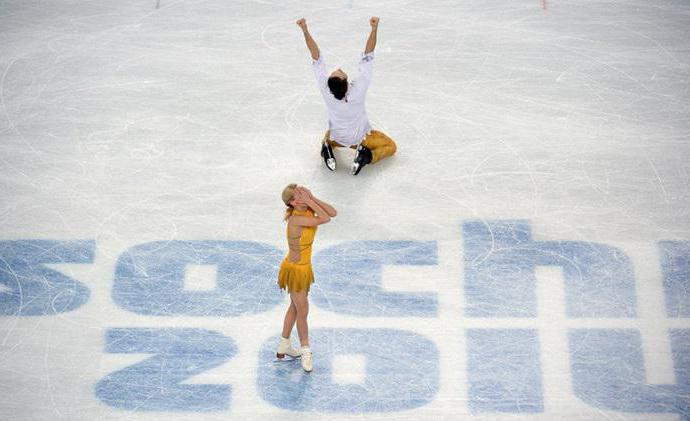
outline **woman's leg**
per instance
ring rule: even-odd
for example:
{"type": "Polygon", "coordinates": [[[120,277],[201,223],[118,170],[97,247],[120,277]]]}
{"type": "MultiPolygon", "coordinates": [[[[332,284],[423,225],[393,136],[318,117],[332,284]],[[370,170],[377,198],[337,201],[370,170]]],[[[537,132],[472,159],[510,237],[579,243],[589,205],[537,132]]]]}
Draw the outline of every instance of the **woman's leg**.
{"type": "Polygon", "coordinates": [[[304,347],[309,347],[308,328],[307,319],[309,308],[307,293],[306,291],[302,291],[298,292],[291,292],[290,295],[292,302],[296,310],[296,324],[301,346],[304,347]]]}
{"type": "Polygon", "coordinates": [[[294,304],[291,299],[291,302],[284,319],[284,323],[282,333],[282,338],[290,338],[291,333],[296,321],[297,313],[296,308],[294,304]]]}

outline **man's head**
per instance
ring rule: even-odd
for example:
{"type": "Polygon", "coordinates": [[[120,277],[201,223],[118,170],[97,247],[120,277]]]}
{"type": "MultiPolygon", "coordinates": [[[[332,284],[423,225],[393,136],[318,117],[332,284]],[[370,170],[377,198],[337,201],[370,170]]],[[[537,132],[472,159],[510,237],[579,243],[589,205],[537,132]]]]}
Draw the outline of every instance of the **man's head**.
{"type": "Polygon", "coordinates": [[[328,82],[329,89],[336,99],[340,100],[344,98],[347,92],[348,86],[347,74],[341,69],[336,69],[338,70],[333,71],[329,77],[328,82]]]}

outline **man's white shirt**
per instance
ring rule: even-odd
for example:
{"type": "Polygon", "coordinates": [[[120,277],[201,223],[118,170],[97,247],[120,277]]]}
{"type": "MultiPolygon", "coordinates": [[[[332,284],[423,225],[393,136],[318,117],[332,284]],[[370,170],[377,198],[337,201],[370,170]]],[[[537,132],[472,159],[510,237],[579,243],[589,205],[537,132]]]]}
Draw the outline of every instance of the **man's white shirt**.
{"type": "Polygon", "coordinates": [[[328,75],[323,55],[317,60],[313,61],[313,67],[317,82],[326,104],[329,122],[330,138],[345,146],[355,145],[360,143],[371,130],[371,126],[368,120],[365,105],[366,94],[373,75],[373,64],[374,56],[373,52],[366,54],[362,54],[358,67],[359,71],[358,77],[350,83],[345,97],[341,100],[335,99],[328,86],[328,75]]]}

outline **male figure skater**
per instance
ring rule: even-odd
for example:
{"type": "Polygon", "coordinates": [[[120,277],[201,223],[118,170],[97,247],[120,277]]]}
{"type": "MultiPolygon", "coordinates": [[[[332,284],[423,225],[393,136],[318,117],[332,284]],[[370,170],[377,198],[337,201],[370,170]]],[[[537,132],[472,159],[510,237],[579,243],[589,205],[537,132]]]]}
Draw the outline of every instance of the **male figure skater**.
{"type": "Polygon", "coordinates": [[[396,143],[383,133],[372,129],[366,113],[365,103],[366,93],[372,78],[374,55],[373,53],[377,42],[378,17],[372,17],[369,22],[371,29],[364,51],[359,63],[359,74],[355,81],[348,81],[348,75],[341,69],[337,69],[328,75],[326,65],[317,45],[309,32],[304,17],[296,22],[303,32],[307,46],[313,60],[313,68],[319,88],[324,98],[328,112],[329,128],[324,137],[321,154],[327,167],[333,172],[336,168],[336,162],[332,147],[346,147],[357,148],[351,171],[353,175],[357,175],[365,165],[377,162],[394,154],[396,150],[396,143]]]}

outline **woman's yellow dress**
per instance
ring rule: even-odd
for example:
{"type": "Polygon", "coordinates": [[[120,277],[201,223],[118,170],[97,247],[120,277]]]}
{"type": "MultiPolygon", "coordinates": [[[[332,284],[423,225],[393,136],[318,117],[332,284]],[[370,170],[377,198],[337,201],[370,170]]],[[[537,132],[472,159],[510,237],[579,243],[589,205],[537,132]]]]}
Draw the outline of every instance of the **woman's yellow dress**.
{"type": "MultiPolygon", "coordinates": [[[[285,289],[289,292],[309,291],[310,285],[314,282],[314,278],[311,261],[312,246],[317,228],[315,225],[310,227],[303,227],[299,238],[300,256],[298,262],[291,262],[289,259],[289,252],[281,264],[278,277],[278,284],[281,289],[285,289]]],[[[314,217],[314,212],[310,210],[302,211],[293,210],[292,216],[309,216],[314,217]]],[[[288,238],[288,245],[290,242],[289,232],[286,227],[286,235],[288,238]]]]}

